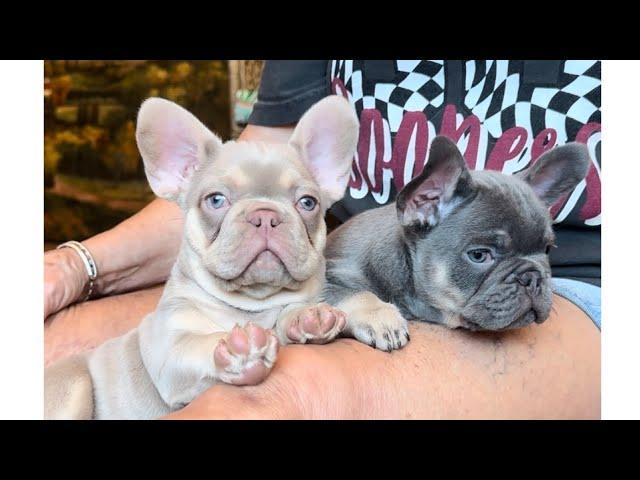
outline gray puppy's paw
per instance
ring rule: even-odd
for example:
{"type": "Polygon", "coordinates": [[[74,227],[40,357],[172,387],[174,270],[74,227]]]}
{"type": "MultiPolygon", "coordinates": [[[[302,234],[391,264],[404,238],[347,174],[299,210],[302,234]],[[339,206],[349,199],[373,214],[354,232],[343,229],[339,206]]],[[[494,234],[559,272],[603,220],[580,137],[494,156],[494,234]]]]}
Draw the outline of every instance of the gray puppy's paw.
{"type": "Polygon", "coordinates": [[[274,365],[279,345],[277,338],[271,330],[265,330],[249,322],[245,327],[235,326],[228,335],[226,339],[221,339],[215,348],[214,357],[218,379],[225,383],[237,385],[255,385],[264,380],[274,365]]]}
{"type": "Polygon", "coordinates": [[[408,324],[396,307],[392,304],[382,303],[381,305],[374,308],[357,312],[348,316],[347,326],[344,332],[360,341],[380,350],[390,351],[404,347],[408,342],[410,338],[408,330],[408,324]]]}

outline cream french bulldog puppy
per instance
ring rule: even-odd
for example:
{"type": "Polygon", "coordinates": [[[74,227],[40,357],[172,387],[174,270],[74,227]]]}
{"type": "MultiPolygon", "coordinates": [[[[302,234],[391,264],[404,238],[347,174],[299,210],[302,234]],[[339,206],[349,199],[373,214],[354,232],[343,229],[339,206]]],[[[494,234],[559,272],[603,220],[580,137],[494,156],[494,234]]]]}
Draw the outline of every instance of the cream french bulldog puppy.
{"type": "Polygon", "coordinates": [[[324,282],[325,266],[323,255],[326,237],[325,212],[345,191],[358,136],[358,120],[350,104],[339,96],[330,96],[317,103],[301,118],[288,144],[231,141],[223,143],[188,111],[167,100],[152,97],[142,104],[138,117],[136,137],[151,188],[158,196],[177,202],[184,211],[185,223],[182,245],[156,311],[148,315],[136,329],[85,354],[64,359],[45,371],[45,419],[153,419],[180,408],[217,382],[248,386],[263,381],[275,363],[279,343],[325,343],[334,339],[345,326],[345,314],[329,305],[316,302],[324,282]]]}

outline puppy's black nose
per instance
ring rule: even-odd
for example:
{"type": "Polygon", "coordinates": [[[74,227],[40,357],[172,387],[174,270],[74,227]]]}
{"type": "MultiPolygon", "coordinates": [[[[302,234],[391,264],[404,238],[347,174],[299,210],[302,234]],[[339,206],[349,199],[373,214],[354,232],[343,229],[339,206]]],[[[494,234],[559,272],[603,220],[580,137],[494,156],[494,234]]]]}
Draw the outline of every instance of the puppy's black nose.
{"type": "Polygon", "coordinates": [[[247,214],[246,219],[247,221],[256,227],[260,227],[263,225],[269,225],[274,228],[281,224],[282,220],[280,216],[277,212],[270,210],[264,209],[260,209],[254,211],[247,214]]]}
{"type": "Polygon", "coordinates": [[[519,274],[517,278],[518,283],[525,287],[531,295],[538,295],[540,292],[540,285],[542,278],[541,273],[537,270],[529,270],[519,274]]]}

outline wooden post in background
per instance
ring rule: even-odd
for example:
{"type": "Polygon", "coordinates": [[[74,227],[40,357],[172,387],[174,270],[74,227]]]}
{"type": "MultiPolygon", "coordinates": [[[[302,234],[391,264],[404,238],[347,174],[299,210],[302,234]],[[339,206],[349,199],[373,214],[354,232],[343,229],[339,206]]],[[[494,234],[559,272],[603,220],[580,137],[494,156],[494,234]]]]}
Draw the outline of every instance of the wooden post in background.
{"type": "Polygon", "coordinates": [[[229,85],[230,91],[229,95],[230,103],[230,124],[231,128],[230,131],[231,139],[236,139],[242,130],[236,123],[235,118],[235,105],[236,99],[235,95],[239,88],[239,70],[241,61],[237,60],[228,60],[229,76],[229,85]]]}
{"type": "Polygon", "coordinates": [[[229,74],[230,98],[231,132],[231,138],[235,140],[245,126],[243,124],[239,125],[236,121],[235,114],[237,98],[235,93],[239,91],[250,92],[256,92],[259,87],[260,77],[264,61],[260,60],[228,60],[229,74]]]}

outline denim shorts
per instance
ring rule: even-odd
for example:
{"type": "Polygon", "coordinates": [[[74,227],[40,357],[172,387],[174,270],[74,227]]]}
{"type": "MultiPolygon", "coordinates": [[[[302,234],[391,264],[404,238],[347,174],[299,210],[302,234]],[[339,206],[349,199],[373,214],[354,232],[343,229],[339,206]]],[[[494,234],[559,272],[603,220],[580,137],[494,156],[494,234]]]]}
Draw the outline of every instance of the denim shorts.
{"type": "Polygon", "coordinates": [[[565,298],[573,303],[585,312],[599,329],[601,328],[601,288],[590,284],[571,279],[561,278],[552,278],[552,288],[554,293],[565,298]]]}

